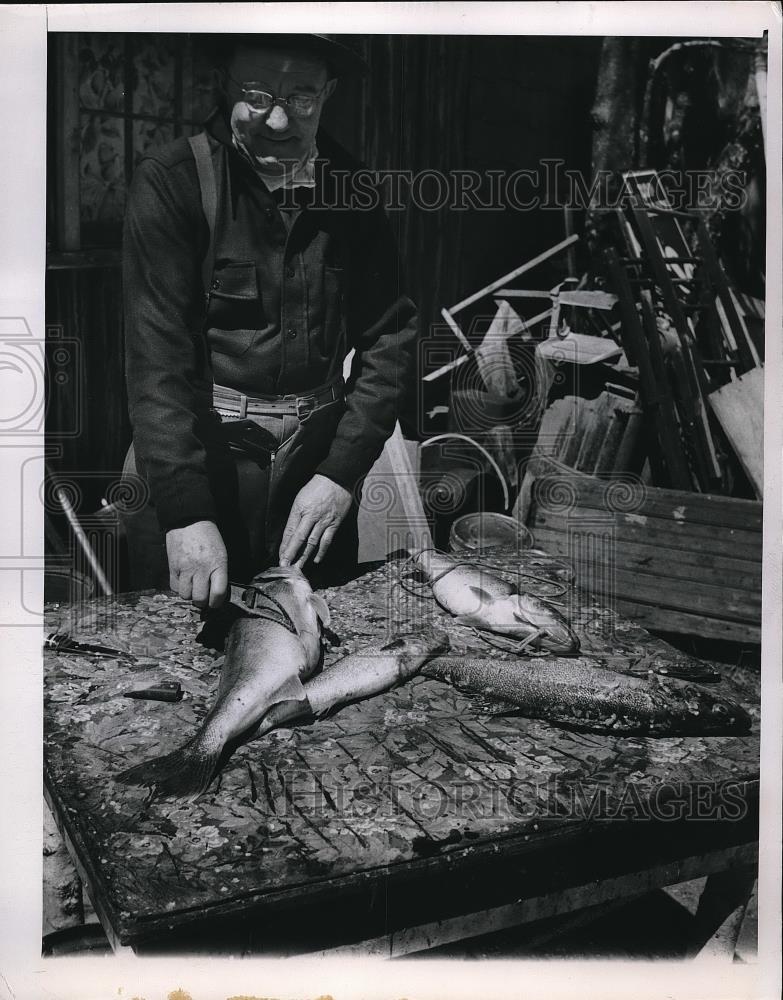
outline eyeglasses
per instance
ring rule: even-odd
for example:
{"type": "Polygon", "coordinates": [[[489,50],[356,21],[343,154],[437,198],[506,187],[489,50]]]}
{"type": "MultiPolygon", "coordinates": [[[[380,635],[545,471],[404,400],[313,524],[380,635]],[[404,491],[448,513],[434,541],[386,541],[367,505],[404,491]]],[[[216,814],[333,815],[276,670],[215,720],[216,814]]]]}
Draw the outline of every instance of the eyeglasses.
{"type": "Polygon", "coordinates": [[[296,117],[307,118],[313,114],[320,99],[326,90],[326,86],[315,95],[297,94],[292,95],[288,98],[277,97],[259,88],[252,82],[241,84],[229,77],[242,92],[246,103],[255,110],[264,113],[269,112],[276,103],[286,105],[289,113],[296,117]]]}

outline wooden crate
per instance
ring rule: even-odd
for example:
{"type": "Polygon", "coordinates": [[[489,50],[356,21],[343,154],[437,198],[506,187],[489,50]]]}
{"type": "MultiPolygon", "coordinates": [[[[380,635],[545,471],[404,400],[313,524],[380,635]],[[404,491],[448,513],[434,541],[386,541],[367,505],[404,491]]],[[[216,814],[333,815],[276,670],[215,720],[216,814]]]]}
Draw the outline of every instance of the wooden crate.
{"type": "Polygon", "coordinates": [[[646,448],[643,440],[642,411],[638,404],[609,391],[604,391],[594,401],[575,396],[567,396],[552,403],[544,413],[535,446],[526,467],[513,513],[521,523],[526,523],[530,516],[533,485],[538,477],[561,474],[568,476],[574,471],[589,474],[603,475],[615,472],[639,472],[644,462],[646,448]]]}
{"type": "Polygon", "coordinates": [[[633,479],[603,479],[571,472],[539,478],[533,485],[528,525],[533,531],[536,544],[552,554],[565,556],[574,563],[579,584],[616,602],[616,610],[651,629],[757,643],[761,638],[762,504],[756,501],[654,488],[633,479]]]}

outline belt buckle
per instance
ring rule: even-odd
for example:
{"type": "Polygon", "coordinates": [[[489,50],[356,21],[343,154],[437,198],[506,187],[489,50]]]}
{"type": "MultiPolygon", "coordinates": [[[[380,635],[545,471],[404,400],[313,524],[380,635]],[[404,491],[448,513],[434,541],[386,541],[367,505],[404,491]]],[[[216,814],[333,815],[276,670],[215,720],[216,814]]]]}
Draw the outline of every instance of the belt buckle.
{"type": "Polygon", "coordinates": [[[311,395],[308,397],[297,397],[295,402],[297,418],[301,420],[304,416],[308,416],[315,408],[315,397],[311,395]]]}

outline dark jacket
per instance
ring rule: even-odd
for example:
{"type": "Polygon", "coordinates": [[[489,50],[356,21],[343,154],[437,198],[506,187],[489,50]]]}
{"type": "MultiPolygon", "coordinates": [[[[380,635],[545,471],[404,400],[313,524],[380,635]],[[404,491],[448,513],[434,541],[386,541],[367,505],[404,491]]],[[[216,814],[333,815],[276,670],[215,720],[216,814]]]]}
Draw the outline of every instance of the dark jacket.
{"type": "MultiPolygon", "coordinates": [[[[202,519],[215,520],[216,510],[209,472],[218,444],[210,414],[212,381],[250,395],[304,393],[340,373],[346,351],[354,346],[356,355],[347,390],[347,406],[326,459],[314,470],[351,490],[369,470],[394,426],[400,402],[412,377],[417,321],[415,306],[401,290],[398,254],[382,207],[366,211],[344,210],[306,188],[270,193],[249,164],[232,146],[225,118],[216,114],[207,124],[216,175],[218,202],[214,268],[206,317],[201,270],[209,239],[193,156],[185,137],[148,155],[135,169],[125,218],[123,258],[127,385],[135,448],[164,531],[202,519]],[[279,204],[294,198],[298,207],[288,228],[279,204]]],[[[335,171],[355,173],[361,167],[322,132],[318,135],[317,191],[343,191],[346,185],[335,183],[335,171]]]]}

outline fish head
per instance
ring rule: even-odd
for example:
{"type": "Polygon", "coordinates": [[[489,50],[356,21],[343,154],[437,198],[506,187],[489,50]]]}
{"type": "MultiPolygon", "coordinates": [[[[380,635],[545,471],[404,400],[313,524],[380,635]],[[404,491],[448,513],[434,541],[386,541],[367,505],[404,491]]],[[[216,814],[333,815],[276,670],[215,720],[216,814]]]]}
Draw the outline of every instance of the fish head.
{"type": "Polygon", "coordinates": [[[659,675],[652,675],[648,682],[656,688],[671,705],[676,705],[680,710],[683,722],[683,729],[693,733],[716,736],[721,735],[745,735],[751,730],[753,720],[751,716],[744,708],[721,693],[709,691],[701,686],[672,679],[659,675]]]}
{"type": "Polygon", "coordinates": [[[452,557],[433,548],[412,549],[410,558],[413,565],[430,578],[454,566],[456,562],[452,557]]]}
{"type": "Polygon", "coordinates": [[[299,612],[306,604],[312,589],[309,582],[299,567],[290,566],[288,567],[272,567],[258,574],[253,578],[251,586],[261,593],[269,596],[281,605],[294,621],[299,617],[299,612]]]}
{"type": "Polygon", "coordinates": [[[402,656],[414,657],[439,655],[449,650],[450,642],[448,635],[445,631],[432,627],[426,627],[414,632],[399,633],[381,647],[382,652],[397,653],[402,656]]]}
{"type": "Polygon", "coordinates": [[[580,652],[580,640],[567,625],[547,626],[546,632],[540,638],[541,647],[551,652],[563,655],[574,655],[580,652]]]}
{"type": "Polygon", "coordinates": [[[299,566],[295,565],[281,566],[270,567],[257,574],[252,580],[252,584],[256,586],[263,585],[265,582],[275,580],[302,580],[307,584],[307,579],[299,566]]]}
{"type": "Polygon", "coordinates": [[[272,567],[258,574],[253,580],[253,586],[262,592],[271,596],[287,613],[300,637],[308,636],[313,639],[313,646],[320,644],[321,624],[329,626],[330,618],[328,607],[323,597],[313,592],[312,588],[307,578],[298,566],[287,566],[285,567],[272,567]]]}
{"type": "Polygon", "coordinates": [[[537,644],[548,651],[565,655],[579,653],[580,641],[563,615],[545,601],[529,594],[517,594],[515,616],[521,623],[528,623],[536,629],[541,630],[541,634],[537,644]]]}
{"type": "Polygon", "coordinates": [[[704,731],[730,735],[744,735],[750,731],[752,724],[752,719],[749,713],[739,705],[730,701],[725,701],[718,697],[712,697],[704,695],[701,703],[702,707],[699,715],[704,731]]]}

